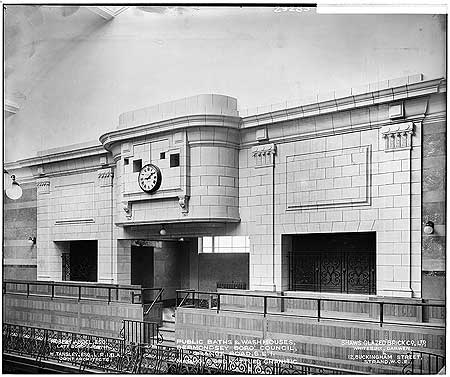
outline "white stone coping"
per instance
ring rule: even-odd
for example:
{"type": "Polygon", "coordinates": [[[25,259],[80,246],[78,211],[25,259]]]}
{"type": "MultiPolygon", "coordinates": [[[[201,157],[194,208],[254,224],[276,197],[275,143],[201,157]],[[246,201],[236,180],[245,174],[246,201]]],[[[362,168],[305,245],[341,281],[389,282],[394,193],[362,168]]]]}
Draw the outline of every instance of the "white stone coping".
{"type": "Polygon", "coordinates": [[[213,115],[238,116],[237,105],[237,99],[229,96],[216,94],[201,94],[198,95],[167,102],[144,108],[123,113],[119,117],[119,124],[118,129],[153,123],[189,115],[213,115]]]}
{"type": "Polygon", "coordinates": [[[281,110],[285,110],[303,105],[316,104],[327,101],[373,92],[406,85],[409,85],[423,81],[423,74],[416,74],[382,81],[381,81],[344,89],[334,90],[336,91],[314,93],[314,94],[297,99],[266,105],[239,110],[239,115],[243,118],[281,110]]]}

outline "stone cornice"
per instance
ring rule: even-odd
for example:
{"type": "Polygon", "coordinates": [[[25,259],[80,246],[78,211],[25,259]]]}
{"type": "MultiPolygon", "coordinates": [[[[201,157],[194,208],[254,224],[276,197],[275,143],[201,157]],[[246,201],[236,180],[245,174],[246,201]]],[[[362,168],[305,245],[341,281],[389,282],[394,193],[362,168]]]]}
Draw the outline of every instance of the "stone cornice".
{"type": "MultiPolygon", "coordinates": [[[[286,135],[270,138],[270,143],[280,144],[322,137],[330,136],[374,129],[378,129],[386,125],[405,122],[409,121],[420,122],[423,120],[423,116],[413,116],[394,123],[388,119],[377,122],[370,122],[358,124],[356,125],[350,124],[344,127],[324,129],[319,131],[307,132],[300,134],[286,135]]],[[[240,148],[248,148],[261,144],[255,141],[241,143],[240,148]]]]}
{"type": "Polygon", "coordinates": [[[193,127],[219,127],[226,127],[238,129],[241,118],[232,116],[220,115],[189,115],[150,124],[121,129],[106,133],[100,136],[99,140],[107,150],[110,150],[112,144],[118,142],[133,138],[148,136],[149,134],[154,135],[166,132],[172,132],[176,130],[180,130],[193,127]]]}
{"type": "Polygon", "coordinates": [[[196,141],[189,141],[188,144],[190,147],[203,146],[215,146],[213,147],[221,146],[235,149],[239,149],[240,145],[241,144],[231,142],[217,141],[207,141],[198,140],[196,141]]]}
{"type": "Polygon", "coordinates": [[[422,81],[412,84],[407,84],[396,87],[389,88],[366,93],[357,94],[339,98],[331,98],[322,97],[322,102],[318,96],[315,101],[311,99],[310,103],[300,104],[298,106],[259,114],[242,118],[241,129],[245,129],[287,121],[326,114],[368,106],[381,104],[404,99],[417,97],[446,91],[446,80],[442,78],[426,81],[422,81]]]}
{"type": "Polygon", "coordinates": [[[67,160],[76,159],[98,155],[107,154],[108,152],[101,145],[91,147],[79,148],[72,150],[63,151],[41,156],[34,157],[20,160],[13,162],[9,162],[5,163],[5,168],[13,170],[18,169],[40,165],[59,162],[67,160]]]}
{"type": "Polygon", "coordinates": [[[128,227],[140,225],[153,225],[157,224],[188,223],[205,223],[203,222],[210,223],[212,222],[217,223],[236,223],[241,221],[240,218],[228,217],[203,217],[199,218],[193,217],[192,218],[188,217],[182,218],[166,219],[143,221],[116,222],[115,225],[120,226],[128,227]]]}

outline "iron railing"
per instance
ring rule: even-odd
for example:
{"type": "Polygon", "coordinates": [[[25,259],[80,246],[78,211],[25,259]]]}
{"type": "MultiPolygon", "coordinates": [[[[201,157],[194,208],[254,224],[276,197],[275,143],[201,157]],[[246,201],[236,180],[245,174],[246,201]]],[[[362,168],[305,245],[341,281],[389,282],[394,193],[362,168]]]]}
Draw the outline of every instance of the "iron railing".
{"type": "Polygon", "coordinates": [[[16,294],[20,295],[56,298],[71,298],[79,300],[87,300],[104,301],[109,303],[114,302],[123,302],[141,304],[143,303],[135,298],[142,297],[142,290],[141,286],[91,283],[43,281],[5,280],[3,282],[3,293],[16,294]]]}
{"type": "Polygon", "coordinates": [[[105,337],[57,330],[9,324],[3,324],[3,353],[15,354],[21,356],[25,356],[34,359],[37,365],[43,360],[78,366],[80,371],[89,369],[107,372],[135,372],[139,354],[138,349],[133,344],[128,344],[122,339],[105,337]]]}
{"type": "Polygon", "coordinates": [[[212,309],[216,311],[240,312],[261,314],[265,317],[269,315],[291,316],[316,319],[318,321],[325,320],[332,320],[356,322],[376,323],[381,327],[385,324],[445,328],[445,305],[440,303],[409,302],[397,300],[360,300],[307,297],[302,297],[279,295],[266,295],[185,290],[177,290],[176,307],[192,307],[204,309],[212,309]],[[349,312],[349,315],[338,306],[345,304],[361,304],[361,308],[366,308],[366,313],[357,313],[349,312]],[[399,313],[410,314],[411,308],[414,308],[415,317],[408,317],[411,321],[400,317],[399,313]],[[233,303],[231,297],[240,298],[240,303],[233,303]],[[428,315],[423,315],[424,311],[428,315]],[[430,317],[431,312],[434,317],[430,317]]]}
{"type": "Polygon", "coordinates": [[[429,375],[434,374],[438,374],[445,365],[445,356],[440,355],[426,352],[422,351],[413,351],[408,354],[409,358],[409,363],[403,368],[402,373],[405,374],[425,374],[429,375]]]}
{"type": "Polygon", "coordinates": [[[122,328],[120,334],[123,339],[128,343],[141,344],[155,344],[163,341],[163,338],[159,331],[159,327],[157,323],[153,322],[148,322],[133,320],[122,320],[122,328]]]}
{"type": "Polygon", "coordinates": [[[126,342],[122,339],[112,338],[55,330],[8,324],[3,324],[3,353],[33,358],[37,366],[40,361],[46,360],[75,365],[82,371],[88,370],[107,372],[150,374],[279,374],[359,374],[358,372],[265,358],[250,357],[238,355],[209,352],[201,350],[185,349],[162,345],[137,345],[126,342]]]}
{"type": "Polygon", "coordinates": [[[3,280],[3,293],[42,297],[57,298],[71,298],[79,301],[84,300],[104,301],[108,303],[115,302],[122,302],[152,306],[157,302],[162,301],[162,288],[144,288],[134,285],[122,285],[110,284],[67,282],[43,281],[9,280],[3,280]]]}
{"type": "Polygon", "coordinates": [[[254,375],[267,374],[273,375],[290,374],[299,374],[303,375],[316,374],[361,374],[360,372],[331,368],[273,359],[203,351],[204,350],[187,349],[171,346],[162,345],[148,346],[140,346],[141,357],[138,371],[142,374],[240,374],[254,375]]]}

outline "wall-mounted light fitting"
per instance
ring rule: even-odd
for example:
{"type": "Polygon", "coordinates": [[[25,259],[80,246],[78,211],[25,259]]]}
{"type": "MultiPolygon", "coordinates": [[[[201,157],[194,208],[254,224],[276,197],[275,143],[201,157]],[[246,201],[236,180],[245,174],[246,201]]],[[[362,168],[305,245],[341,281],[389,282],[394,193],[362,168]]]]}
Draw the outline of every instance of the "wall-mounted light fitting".
{"type": "Polygon", "coordinates": [[[8,198],[15,200],[19,199],[22,195],[22,189],[19,184],[16,180],[15,175],[9,175],[9,174],[5,169],[4,171],[4,178],[5,192],[8,198]],[[11,181],[9,181],[8,177],[10,177],[11,181]]]}
{"type": "Polygon", "coordinates": [[[434,223],[431,221],[427,221],[423,229],[424,233],[428,235],[434,233],[434,223]]]}
{"type": "Polygon", "coordinates": [[[165,236],[167,233],[167,232],[163,225],[162,225],[160,230],[159,232],[161,236],[165,236]]]}
{"type": "Polygon", "coordinates": [[[35,245],[36,243],[36,237],[34,236],[30,236],[28,239],[28,243],[31,245],[35,245]]]}

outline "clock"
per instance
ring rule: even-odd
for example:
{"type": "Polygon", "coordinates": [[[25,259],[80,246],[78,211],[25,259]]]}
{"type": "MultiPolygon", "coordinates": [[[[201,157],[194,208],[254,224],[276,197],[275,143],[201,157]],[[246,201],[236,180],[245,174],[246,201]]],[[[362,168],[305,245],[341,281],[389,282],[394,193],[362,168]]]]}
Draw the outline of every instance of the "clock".
{"type": "Polygon", "coordinates": [[[156,165],[150,164],[146,164],[140,171],[138,177],[138,183],[140,188],[145,192],[150,194],[156,192],[159,188],[161,184],[162,180],[162,175],[160,169],[156,165]]]}

